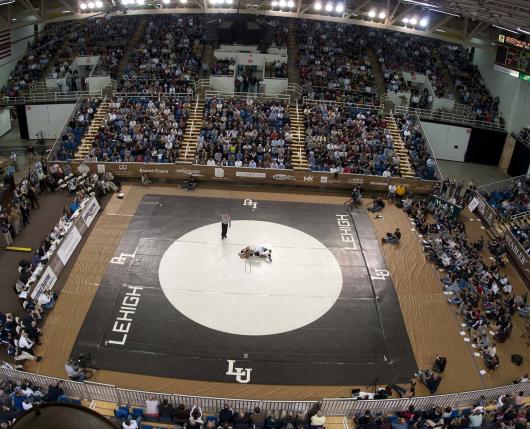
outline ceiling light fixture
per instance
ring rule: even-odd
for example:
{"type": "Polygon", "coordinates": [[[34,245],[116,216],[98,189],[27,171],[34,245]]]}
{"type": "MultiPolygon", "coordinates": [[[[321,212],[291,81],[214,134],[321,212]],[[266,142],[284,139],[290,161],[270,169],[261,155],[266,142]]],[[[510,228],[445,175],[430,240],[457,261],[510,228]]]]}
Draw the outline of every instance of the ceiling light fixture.
{"type": "Polygon", "coordinates": [[[102,8],[103,6],[103,4],[101,0],[97,0],[95,3],[95,6],[98,8],[102,8]]]}
{"type": "Polygon", "coordinates": [[[287,3],[287,7],[289,8],[293,8],[294,6],[294,1],[292,0],[288,0],[287,3]]]}
{"type": "Polygon", "coordinates": [[[422,27],[427,27],[429,21],[428,18],[425,17],[423,18],[419,21],[419,25],[422,27]]]}
{"type": "Polygon", "coordinates": [[[168,4],[170,3],[170,0],[163,0],[163,3],[167,5],[168,4]]]}
{"type": "Polygon", "coordinates": [[[314,9],[318,11],[320,11],[322,8],[322,4],[319,2],[318,2],[314,4],[314,9]]]}
{"type": "Polygon", "coordinates": [[[86,3],[81,3],[80,5],[80,9],[82,10],[86,10],[87,8],[87,7],[86,3]]]}
{"type": "Polygon", "coordinates": [[[368,16],[371,18],[374,18],[376,16],[376,12],[375,10],[371,10],[368,12],[368,16]]]}
{"type": "Polygon", "coordinates": [[[271,7],[276,8],[274,7],[278,7],[278,2],[276,1],[272,1],[271,3],[271,7]]]}
{"type": "Polygon", "coordinates": [[[325,7],[325,9],[327,12],[331,12],[333,9],[333,4],[330,2],[328,2],[325,7]]]}
{"type": "Polygon", "coordinates": [[[417,18],[415,17],[412,18],[411,17],[409,21],[412,26],[415,26],[417,23],[417,18]]]}
{"type": "Polygon", "coordinates": [[[381,20],[386,18],[386,13],[383,11],[381,11],[378,16],[381,20]]]}
{"type": "Polygon", "coordinates": [[[279,0],[279,2],[278,3],[280,8],[282,8],[286,7],[286,0],[279,0]]]}
{"type": "Polygon", "coordinates": [[[441,29],[435,29],[435,31],[443,33],[447,32],[446,31],[441,29]]]}
{"type": "Polygon", "coordinates": [[[404,17],[402,20],[403,23],[408,24],[410,20],[408,17],[404,17]]]}
{"type": "Polygon", "coordinates": [[[93,9],[95,6],[94,2],[91,1],[87,3],[87,5],[89,9],[93,9]]]}
{"type": "Polygon", "coordinates": [[[342,13],[344,10],[344,4],[340,3],[338,3],[335,8],[335,11],[338,13],[342,13]]]}

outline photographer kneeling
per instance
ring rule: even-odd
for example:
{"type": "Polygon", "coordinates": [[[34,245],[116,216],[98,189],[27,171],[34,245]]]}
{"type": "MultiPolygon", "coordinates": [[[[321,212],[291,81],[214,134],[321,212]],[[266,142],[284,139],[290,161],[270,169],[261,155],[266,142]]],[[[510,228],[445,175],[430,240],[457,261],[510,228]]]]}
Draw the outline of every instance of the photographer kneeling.
{"type": "Polygon", "coordinates": [[[69,359],[65,364],[65,370],[70,379],[73,381],[83,382],[83,381],[92,377],[92,371],[88,370],[85,368],[80,367],[78,361],[73,359],[69,359]]]}

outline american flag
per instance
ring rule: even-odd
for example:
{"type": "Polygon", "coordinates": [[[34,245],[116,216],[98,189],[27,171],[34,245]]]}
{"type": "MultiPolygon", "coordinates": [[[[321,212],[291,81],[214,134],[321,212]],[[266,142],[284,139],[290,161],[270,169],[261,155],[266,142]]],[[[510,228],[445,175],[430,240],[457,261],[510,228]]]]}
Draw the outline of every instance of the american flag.
{"type": "Polygon", "coordinates": [[[7,57],[11,55],[11,43],[10,30],[3,30],[5,31],[0,31],[0,59],[6,58],[7,57]]]}

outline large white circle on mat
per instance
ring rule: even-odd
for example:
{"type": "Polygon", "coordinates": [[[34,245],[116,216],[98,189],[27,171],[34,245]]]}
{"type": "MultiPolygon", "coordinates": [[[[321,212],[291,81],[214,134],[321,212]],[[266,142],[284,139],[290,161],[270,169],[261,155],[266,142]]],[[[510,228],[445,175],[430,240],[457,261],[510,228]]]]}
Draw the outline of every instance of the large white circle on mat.
{"type": "Polygon", "coordinates": [[[270,335],[291,331],[302,327],[320,318],[332,307],[339,296],[342,288],[342,273],[338,262],[330,250],[312,236],[294,228],[275,223],[260,221],[241,220],[233,221],[226,240],[221,240],[221,222],[201,227],[187,233],[175,241],[164,253],[159,268],[159,280],[166,297],[176,309],[190,319],[206,327],[228,333],[242,335],[270,335]],[[240,258],[238,254],[243,247],[262,245],[272,250],[272,262],[256,257],[245,260],[240,258]]]}

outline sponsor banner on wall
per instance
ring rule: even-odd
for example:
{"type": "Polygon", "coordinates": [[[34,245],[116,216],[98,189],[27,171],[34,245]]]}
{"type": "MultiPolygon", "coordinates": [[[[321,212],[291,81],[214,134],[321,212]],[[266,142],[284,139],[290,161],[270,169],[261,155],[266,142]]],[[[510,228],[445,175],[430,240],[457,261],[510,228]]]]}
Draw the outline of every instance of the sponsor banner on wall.
{"type": "Polygon", "coordinates": [[[236,171],[236,177],[256,178],[266,178],[266,173],[256,172],[236,171]]]}
{"type": "Polygon", "coordinates": [[[514,235],[509,230],[505,237],[506,244],[506,248],[521,270],[528,281],[530,281],[530,258],[528,254],[524,248],[514,235]]]}
{"type": "Polygon", "coordinates": [[[51,290],[56,282],[58,278],[49,265],[45,270],[31,294],[31,299],[36,299],[45,291],[51,290]]]}
{"type": "Polygon", "coordinates": [[[455,219],[458,217],[462,209],[460,206],[451,203],[437,196],[433,196],[430,202],[434,205],[435,209],[443,210],[450,218],[455,219]]]}
{"type": "MultiPolygon", "coordinates": [[[[188,163],[167,164],[145,163],[94,163],[82,162],[89,167],[91,172],[111,172],[118,177],[140,178],[144,173],[153,178],[161,178],[165,179],[182,180],[192,176],[200,177],[202,181],[221,181],[240,183],[261,183],[281,185],[297,185],[309,187],[321,187],[351,190],[352,186],[362,185],[365,190],[385,191],[389,183],[403,183],[407,189],[415,193],[427,194],[431,192],[438,182],[422,180],[418,178],[406,178],[400,177],[384,178],[380,176],[351,174],[338,174],[305,170],[267,169],[238,169],[238,167],[220,166],[193,165],[188,163]]],[[[69,166],[72,171],[76,171],[81,163],[75,162],[55,161],[49,165],[61,165],[65,171],[69,166]]]]}
{"type": "Polygon", "coordinates": [[[100,206],[98,202],[95,197],[92,197],[83,209],[82,213],[82,217],[84,221],[87,228],[89,228],[100,209],[100,206]]]}
{"type": "Polygon", "coordinates": [[[81,235],[75,225],[71,229],[68,234],[63,240],[57,253],[60,259],[65,266],[71,256],[75,250],[81,239],[81,235]]]}
{"type": "Polygon", "coordinates": [[[479,213],[486,222],[490,227],[494,225],[497,215],[495,211],[484,199],[477,191],[474,196],[478,201],[477,209],[479,213]]]}

